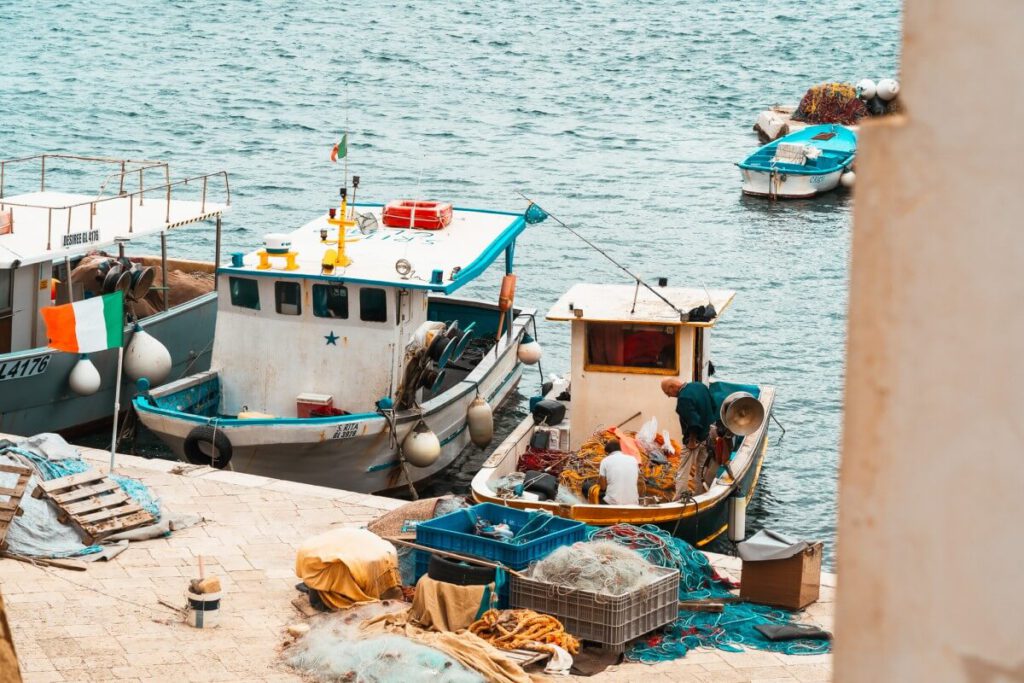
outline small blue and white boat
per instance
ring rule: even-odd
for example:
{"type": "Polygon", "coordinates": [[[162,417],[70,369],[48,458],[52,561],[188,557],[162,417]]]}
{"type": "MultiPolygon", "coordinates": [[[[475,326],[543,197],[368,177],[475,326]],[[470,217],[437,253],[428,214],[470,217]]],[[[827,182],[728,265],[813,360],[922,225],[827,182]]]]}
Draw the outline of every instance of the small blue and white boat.
{"type": "Polygon", "coordinates": [[[856,151],[856,134],[847,128],[837,124],[810,126],[765,145],[738,164],[743,176],[742,190],[746,194],[776,198],[807,198],[833,189],[839,185],[844,174],[851,174],[845,185],[852,184],[852,171],[849,170],[854,160],[856,151]]]}

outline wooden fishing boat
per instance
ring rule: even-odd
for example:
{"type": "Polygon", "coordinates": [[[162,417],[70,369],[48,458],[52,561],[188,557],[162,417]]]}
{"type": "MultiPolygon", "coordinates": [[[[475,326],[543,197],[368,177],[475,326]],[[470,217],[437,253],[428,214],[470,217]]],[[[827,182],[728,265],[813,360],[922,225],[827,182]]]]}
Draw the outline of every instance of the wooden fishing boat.
{"type": "Polygon", "coordinates": [[[848,128],[835,124],[809,126],[765,145],[737,164],[742,174],[742,190],[745,194],[775,198],[805,198],[834,189],[842,182],[852,181],[852,175],[845,181],[842,176],[848,173],[856,154],[856,134],[848,128]]]}
{"type": "Polygon", "coordinates": [[[217,232],[231,200],[225,171],[172,181],[167,163],[43,153],[35,156],[0,161],[0,431],[16,434],[83,431],[110,421],[117,382],[117,351],[112,349],[81,356],[49,349],[40,310],[119,289],[125,292],[127,362],[121,392],[130,392],[133,372],[143,364],[154,385],[209,368],[217,300],[212,290],[213,263],[168,258],[167,235],[189,224],[215,220],[217,232]],[[143,248],[154,249],[154,239],[159,239],[159,253],[140,253],[143,248]]]}
{"type": "Polygon", "coordinates": [[[158,388],[144,390],[133,402],[140,420],[184,460],[248,473],[361,492],[399,492],[442,473],[469,442],[488,444],[493,426],[490,413],[514,390],[522,373],[521,344],[531,353],[537,343],[525,338],[535,312],[514,307],[514,244],[528,223],[544,219],[535,206],[524,213],[454,208],[447,204],[404,201],[398,207],[411,209],[402,221],[380,204],[347,204],[347,188],[341,188],[341,204],[289,234],[267,234],[263,247],[217,268],[219,305],[211,369],[158,388]],[[490,301],[454,298],[452,294],[480,276],[503,253],[506,259],[501,295],[490,301]]]}
{"type": "Polygon", "coordinates": [[[557,515],[596,525],[655,523],[701,547],[732,527],[731,536],[742,538],[746,505],[755,491],[768,444],[768,424],[775,397],[774,387],[711,381],[713,370],[709,354],[710,333],[735,295],[730,291],[660,287],[646,289],[638,285],[576,284],[549,311],[547,319],[571,323],[571,372],[553,383],[545,396],[565,407],[565,418],[558,425],[538,424],[535,415],[528,416],[494,451],[471,481],[473,498],[523,509],[545,509],[557,515]],[[533,449],[560,452],[570,459],[597,434],[610,427],[638,426],[656,417],[658,430],[667,428],[673,441],[682,437],[674,400],[661,393],[660,382],[669,377],[708,384],[717,407],[733,405],[734,391],[748,391],[763,408],[759,421],[738,423],[730,412],[725,423],[747,434],[732,441],[727,465],[718,469],[707,490],[688,491],[670,501],[641,498],[640,505],[612,505],[582,500],[562,500],[561,490],[552,501],[550,494],[506,485],[533,449]]]}

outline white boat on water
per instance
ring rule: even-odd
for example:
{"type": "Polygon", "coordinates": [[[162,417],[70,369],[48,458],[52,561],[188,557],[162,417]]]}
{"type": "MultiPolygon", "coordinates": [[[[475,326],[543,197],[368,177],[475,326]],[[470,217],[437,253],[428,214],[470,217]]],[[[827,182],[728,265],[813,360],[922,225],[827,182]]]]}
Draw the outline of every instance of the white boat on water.
{"type": "Polygon", "coordinates": [[[267,235],[263,248],[248,254],[232,254],[231,264],[218,267],[219,306],[211,369],[142,393],[133,402],[140,420],[185,460],[243,472],[363,492],[395,492],[441,473],[470,441],[489,442],[490,413],[513,391],[521,375],[520,346],[527,361],[538,359],[536,343],[523,337],[534,324],[534,311],[514,308],[513,256],[516,239],[528,224],[545,216],[533,205],[524,213],[455,208],[435,202],[347,205],[343,187],[341,205],[291,233],[267,235]],[[456,298],[451,295],[476,279],[503,254],[505,271],[501,295],[490,302],[456,298]]]}
{"type": "Polygon", "coordinates": [[[807,198],[836,188],[843,182],[852,183],[853,175],[850,170],[856,154],[856,134],[848,128],[837,124],[807,126],[761,147],[738,164],[742,177],[742,190],[745,194],[773,198],[807,198]]]}
{"type": "Polygon", "coordinates": [[[117,374],[117,350],[100,351],[86,358],[49,349],[41,309],[118,289],[126,290],[125,343],[129,350],[122,392],[129,391],[141,344],[157,355],[159,375],[148,369],[155,384],[208,368],[216,308],[212,264],[168,258],[167,237],[171,231],[193,223],[215,220],[218,232],[230,199],[225,171],[172,181],[167,163],[55,154],[0,160],[0,432],[29,435],[47,431],[74,432],[98,426],[110,420],[117,374]],[[147,248],[157,251],[152,238],[160,239],[158,253],[143,253],[138,241],[150,238],[147,248]],[[146,335],[136,335],[136,321],[145,329],[146,335]]]}

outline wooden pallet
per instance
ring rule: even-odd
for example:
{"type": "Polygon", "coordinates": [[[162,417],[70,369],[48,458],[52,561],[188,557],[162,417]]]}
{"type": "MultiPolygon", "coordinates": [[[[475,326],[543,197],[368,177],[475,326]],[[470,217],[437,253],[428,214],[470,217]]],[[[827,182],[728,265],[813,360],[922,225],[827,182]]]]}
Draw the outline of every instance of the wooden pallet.
{"type": "Polygon", "coordinates": [[[18,479],[13,487],[0,487],[0,497],[7,497],[6,501],[0,502],[0,551],[6,550],[7,546],[5,538],[11,522],[15,516],[20,516],[24,512],[20,507],[20,502],[23,496],[28,482],[33,472],[32,468],[14,465],[0,464],[0,472],[5,473],[18,474],[18,479]]]}
{"type": "Polygon", "coordinates": [[[71,523],[81,533],[86,544],[92,544],[110,535],[154,523],[154,517],[123,491],[119,485],[107,476],[95,470],[41,482],[33,492],[34,497],[45,497],[55,505],[59,512],[58,519],[64,523],[71,523]]]}

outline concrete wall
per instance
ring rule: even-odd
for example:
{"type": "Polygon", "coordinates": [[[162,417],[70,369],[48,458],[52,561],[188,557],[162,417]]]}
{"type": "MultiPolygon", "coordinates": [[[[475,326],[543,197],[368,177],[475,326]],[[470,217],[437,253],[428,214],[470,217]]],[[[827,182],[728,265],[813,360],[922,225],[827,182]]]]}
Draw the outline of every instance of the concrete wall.
{"type": "Polygon", "coordinates": [[[852,259],[846,409],[840,486],[836,674],[838,683],[889,681],[1024,681],[1024,593],[1019,584],[1024,557],[1024,268],[1024,127],[1024,64],[1019,53],[1024,37],[1024,1],[998,0],[976,3],[947,0],[906,0],[901,87],[905,118],[864,126],[860,140],[852,259]]]}

